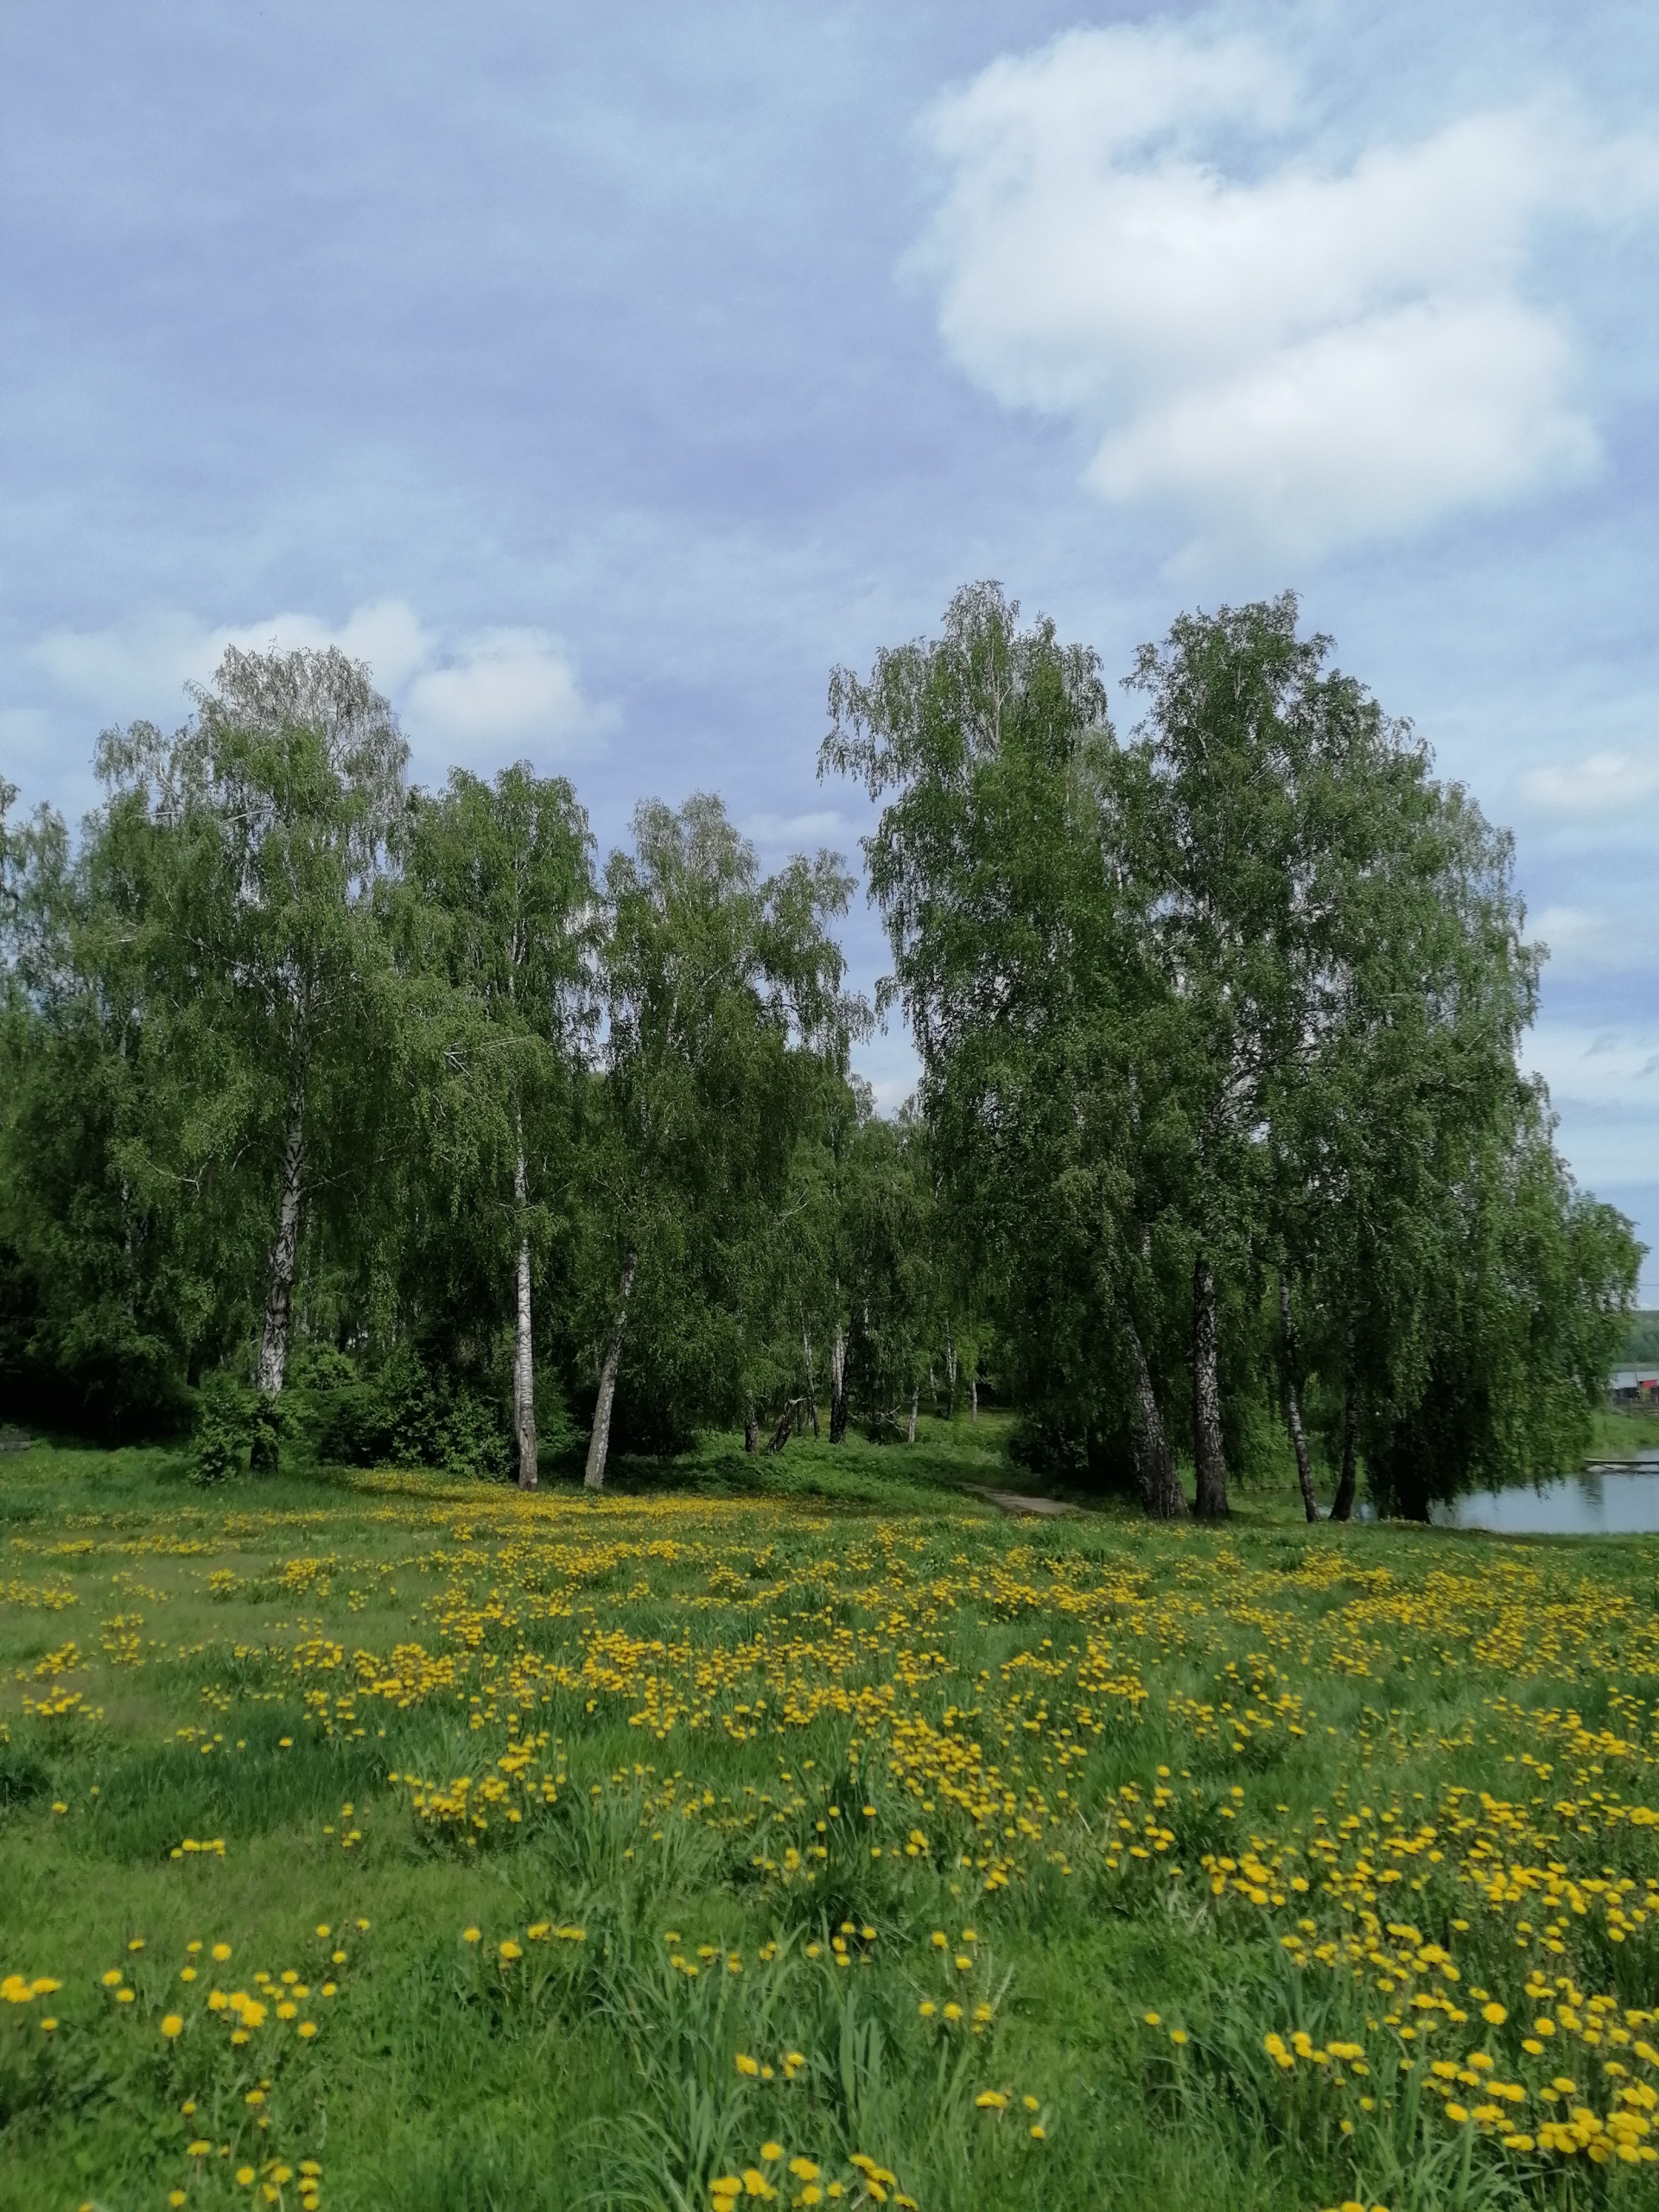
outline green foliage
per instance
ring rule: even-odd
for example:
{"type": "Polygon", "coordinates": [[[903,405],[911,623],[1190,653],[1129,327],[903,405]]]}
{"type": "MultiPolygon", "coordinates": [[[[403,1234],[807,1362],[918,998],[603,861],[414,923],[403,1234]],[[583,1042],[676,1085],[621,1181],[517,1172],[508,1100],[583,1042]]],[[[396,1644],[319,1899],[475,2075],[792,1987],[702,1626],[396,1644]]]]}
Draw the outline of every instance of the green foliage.
{"type": "Polygon", "coordinates": [[[371,1376],[359,1380],[350,1363],[334,1356],[325,1363],[302,1361],[296,1378],[295,1393],[315,1457],[325,1462],[360,1466],[429,1467],[454,1476],[505,1480],[511,1465],[511,1442],[502,1389],[458,1374],[448,1363],[424,1359],[411,1342],[398,1344],[371,1376]]]}
{"type": "Polygon", "coordinates": [[[189,1459],[191,1480],[205,1487],[246,1472],[260,1413],[252,1394],[227,1373],[217,1372],[206,1379],[198,1394],[189,1459]]]}
{"type": "Polygon", "coordinates": [[[613,854],[605,873],[606,947],[601,977],[607,1024],[589,1201],[595,1235],[581,1322],[594,1369],[618,1319],[616,1284],[629,1250],[638,1258],[627,1307],[619,1400],[624,1429],[671,1445],[697,1423],[740,1416],[798,1372],[792,1316],[779,1294],[788,1269],[779,1223],[798,1150],[821,1111],[826,1077],[844,1080],[847,1048],[863,1012],[843,991],[844,960],[828,925],[844,908],[851,886],[834,855],[795,860],[772,878],[760,879],[755,855],[713,798],[696,797],[677,813],[654,803],[636,810],[633,852],[613,854]]]}
{"type": "Polygon", "coordinates": [[[1572,1185],[1542,1089],[1521,1071],[1542,955],[1527,938],[1510,842],[1300,623],[1294,597],[1183,617],[1134,664],[1144,720],[1120,741],[1098,658],[984,583],[957,595],[941,632],[832,677],[822,768],[857,776],[882,808],[865,854],[893,951],[880,1004],[903,1007],[923,1059],[918,1099],[887,1120],[849,1070],[870,1011],[849,992],[836,929],[853,886],[837,855],[796,855],[768,877],[716,798],[644,804],[601,868],[572,785],[522,764],[407,792],[405,745],[368,671],[335,653],[230,654],[173,737],[142,722],[100,741],[103,801],[79,834],[0,789],[0,1386],[18,1414],[111,1437],[177,1433],[196,1412],[200,1470],[272,1471],[280,1455],[536,1479],[578,1446],[672,1457],[727,1421],[777,1457],[823,1421],[891,1440],[994,1389],[1032,1470],[1178,1516],[1177,1454],[1198,1471],[1203,1511],[1225,1511],[1225,1480],[1275,1480],[1294,1393],[1322,1478],[1363,1462],[1379,1502],[1414,1516],[1464,1486],[1554,1472],[1584,1449],[1600,1382],[1626,1329],[1638,1255],[1627,1223],[1572,1185]],[[233,1372],[255,1387],[245,1433],[219,1380],[233,1372]]]}
{"type": "Polygon", "coordinates": [[[1266,1414],[1294,1386],[1340,1465],[1358,1431],[1378,1498],[1412,1515],[1466,1484],[1560,1470],[1587,1441],[1588,1410],[1617,1346],[1639,1257],[1627,1222],[1577,1192],[1554,1149],[1547,1100],[1516,1063],[1535,1005],[1540,951],[1524,939],[1508,836],[1492,831],[1462,791],[1434,782],[1424,747],[1328,661],[1329,640],[1300,636],[1294,598],[1183,618],[1135,663],[1147,719],[1120,748],[1095,658],[983,585],[957,594],[939,639],[881,653],[868,679],[836,672],[821,766],[857,775],[885,807],[865,850],[894,954],[889,995],[902,999],[924,1065],[921,1102],[955,1237],[973,1251],[1033,1460],[1124,1486],[1131,1464],[1149,1503],[1147,1437],[1163,1433],[1202,1458],[1195,1408],[1213,1391],[1227,1462],[1246,1474],[1272,1460],[1266,1414]],[[1268,1300],[1279,1280],[1290,1293],[1300,1343],[1294,1376],[1268,1300]],[[1212,1373],[1199,1283],[1216,1278],[1220,1343],[1212,1373]]]}

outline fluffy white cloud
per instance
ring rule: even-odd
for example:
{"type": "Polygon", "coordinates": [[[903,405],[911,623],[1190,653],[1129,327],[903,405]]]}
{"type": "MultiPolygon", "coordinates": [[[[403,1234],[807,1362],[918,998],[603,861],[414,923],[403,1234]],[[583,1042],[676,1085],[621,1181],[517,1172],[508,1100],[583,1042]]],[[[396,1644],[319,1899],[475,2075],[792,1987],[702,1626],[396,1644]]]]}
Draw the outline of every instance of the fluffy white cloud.
{"type": "Polygon", "coordinates": [[[35,646],[33,657],[61,692],[122,721],[145,716],[167,723],[187,711],[186,685],[210,681],[227,645],[251,650],[339,647],[368,665],[378,686],[393,701],[410,741],[416,774],[438,779],[453,762],[486,771],[526,753],[540,761],[564,755],[605,732],[614,721],[613,710],[590,706],[581,692],[573,663],[546,632],[531,628],[491,630],[445,647],[403,601],[391,599],[362,606],[341,625],[305,613],[284,613],[249,625],[211,626],[177,613],[162,613],[105,631],[55,632],[35,646]]]}
{"type": "Polygon", "coordinates": [[[162,720],[186,710],[186,684],[210,680],[228,645],[251,650],[321,648],[332,644],[369,664],[378,687],[393,694],[430,655],[433,646],[411,609],[401,600],[385,600],[359,607],[343,625],[331,625],[315,615],[289,612],[248,625],[211,626],[176,612],[160,612],[102,632],[57,632],[40,642],[32,656],[65,692],[125,720],[145,714],[162,720]]]}
{"type": "Polygon", "coordinates": [[[1581,821],[1618,821],[1659,794],[1659,747],[1630,752],[1614,749],[1599,751],[1570,765],[1546,765],[1524,772],[1518,780],[1524,797],[1541,810],[1581,821]]]}
{"type": "Polygon", "coordinates": [[[1297,83],[1282,60],[1256,41],[1162,27],[1073,31],[1033,55],[1005,58],[934,105],[923,126],[944,181],[940,203],[915,264],[938,287],[941,334],[962,368],[1002,402],[1073,416],[1099,440],[1089,480],[1109,499],[1173,499],[1209,538],[1307,551],[1353,537],[1416,527],[1447,511],[1581,477],[1597,465],[1597,437],[1575,397],[1575,350],[1567,322],[1522,289],[1535,230],[1544,217],[1613,220],[1649,202],[1659,187],[1659,149],[1648,142],[1599,142],[1561,105],[1470,116],[1410,146],[1376,145],[1344,168],[1284,148],[1299,113],[1297,83]]]}
{"type": "Polygon", "coordinates": [[[582,696],[572,664],[547,633],[538,629],[500,629],[471,639],[442,664],[423,669],[410,683],[402,704],[403,718],[417,754],[474,766],[529,753],[540,759],[563,754],[608,727],[614,715],[591,709],[582,696]]]}
{"type": "Polygon", "coordinates": [[[846,819],[837,809],[823,809],[788,815],[762,812],[748,817],[741,825],[746,834],[760,848],[787,846],[791,851],[814,849],[845,838],[848,829],[846,819]]]}

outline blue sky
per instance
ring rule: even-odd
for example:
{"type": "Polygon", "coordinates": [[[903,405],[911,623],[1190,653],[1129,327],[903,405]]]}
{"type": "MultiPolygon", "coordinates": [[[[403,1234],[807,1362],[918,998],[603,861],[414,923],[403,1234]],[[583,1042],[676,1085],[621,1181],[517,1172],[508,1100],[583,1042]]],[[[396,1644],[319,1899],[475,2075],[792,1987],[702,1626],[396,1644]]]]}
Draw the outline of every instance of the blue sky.
{"type": "MultiPolygon", "coordinates": [[[[1659,1238],[1659,15],[1642,5],[1284,5],[1158,11],[1005,4],[397,7],[11,0],[0,22],[0,765],[26,797],[81,810],[97,729],[143,714],[171,722],[226,642],[339,639],[368,659],[406,721],[423,778],[525,755],[571,773],[607,842],[639,795],[716,788],[771,859],[799,844],[855,849],[863,810],[813,775],[828,668],[932,627],[956,584],[991,575],[1120,670],[1181,608],[1294,588],[1338,653],[1516,835],[1520,878],[1552,957],[1529,1058],[1548,1077],[1575,1172],[1659,1238]]],[[[896,1033],[865,1062],[890,1104],[910,1079],[896,1033]]],[[[880,972],[880,931],[861,906],[849,933],[861,978],[880,972]]]]}

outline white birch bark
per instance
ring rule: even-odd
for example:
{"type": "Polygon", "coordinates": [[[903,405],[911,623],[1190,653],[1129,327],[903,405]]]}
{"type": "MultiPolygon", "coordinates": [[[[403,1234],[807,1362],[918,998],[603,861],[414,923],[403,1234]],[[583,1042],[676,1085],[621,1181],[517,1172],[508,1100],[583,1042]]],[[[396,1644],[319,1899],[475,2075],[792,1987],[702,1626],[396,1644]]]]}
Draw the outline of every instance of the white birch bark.
{"type": "Polygon", "coordinates": [[[847,1344],[845,1332],[837,1323],[832,1339],[830,1359],[831,1396],[830,1401],[830,1441],[833,1446],[844,1441],[848,1420],[846,1372],[847,1344]]]}
{"type": "Polygon", "coordinates": [[[810,1334],[803,1325],[803,1348],[807,1402],[813,1435],[817,1440],[820,1435],[819,1418],[810,1334]]]}
{"type": "Polygon", "coordinates": [[[603,1488],[615,1387],[625,1332],[627,1305],[636,1268],[637,1254],[632,1244],[627,1250],[620,1285],[618,1308],[602,1367],[584,1477],[585,1485],[594,1491],[603,1488]]]}
{"type": "Polygon", "coordinates": [[[271,1252],[266,1306],[255,1384],[261,1395],[275,1399],[283,1389],[288,1349],[303,1179],[303,1123],[296,1103],[283,1149],[278,1230],[271,1252]]]}
{"type": "Polygon", "coordinates": [[[523,1221],[527,1205],[527,1179],[524,1157],[521,1149],[515,1159],[515,1196],[521,1229],[517,1261],[517,1302],[513,1380],[513,1411],[519,1488],[526,1490],[537,1488],[538,1473],[537,1440],[535,1423],[531,1252],[523,1221]]]}
{"type": "Polygon", "coordinates": [[[1217,1311],[1213,1271],[1202,1252],[1195,1262],[1193,1291],[1193,1421],[1196,1484],[1195,1512],[1201,1518],[1218,1519],[1228,1517],[1227,1476],[1221,1424],[1217,1311]]]}
{"type": "Polygon", "coordinates": [[[1315,1522],[1320,1516],[1311,1472],[1310,1455],[1301,1415],[1296,1378],[1298,1366],[1290,1291],[1282,1272],[1279,1282],[1279,1297],[1286,1367],[1286,1388],[1287,1425],[1292,1440],[1306,1521],[1315,1522]]]}

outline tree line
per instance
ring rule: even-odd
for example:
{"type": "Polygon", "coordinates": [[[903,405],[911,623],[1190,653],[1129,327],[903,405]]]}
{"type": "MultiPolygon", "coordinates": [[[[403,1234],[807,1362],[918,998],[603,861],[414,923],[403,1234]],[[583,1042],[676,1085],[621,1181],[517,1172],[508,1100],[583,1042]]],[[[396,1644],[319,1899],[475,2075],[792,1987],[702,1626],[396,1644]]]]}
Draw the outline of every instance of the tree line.
{"type": "Polygon", "coordinates": [[[864,857],[893,955],[874,1011],[850,990],[836,930],[855,882],[828,851],[766,874],[716,798],[639,806],[628,843],[601,861],[572,785],[526,765],[410,788],[404,742],[368,671],[335,652],[230,652],[175,734],[139,722],[99,742],[102,802],[79,833],[1,784],[0,1385],[19,1411],[120,1435],[191,1422],[200,1471],[274,1468],[297,1429],[337,1457],[411,1459],[535,1481],[550,1449],[601,1486],[613,1448],[672,1452],[704,1427],[741,1423],[749,1451],[783,1450],[800,1429],[915,1436],[918,1407],[975,1416],[982,1386],[1018,1410],[1017,1448],[1058,1477],[1132,1491],[1154,1517],[1194,1510],[1224,1516],[1230,1480],[1292,1459],[1312,1518],[1318,1461],[1351,1514],[1361,1470],[1381,1507],[1413,1514],[1470,1484],[1555,1472],[1580,1451],[1634,1293],[1640,1250],[1624,1217],[1576,1189],[1554,1147],[1548,1097],[1518,1058],[1539,988],[1509,839],[1299,624],[1294,598],[1181,618],[1130,674],[1141,719],[1120,736],[1098,658],[984,584],[958,594],[940,632],[832,675],[819,773],[856,777],[881,809],[864,857]],[[853,1044],[892,1009],[909,1024],[922,1067],[915,1099],[890,1122],[849,1068],[853,1044]]]}

